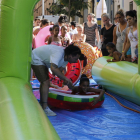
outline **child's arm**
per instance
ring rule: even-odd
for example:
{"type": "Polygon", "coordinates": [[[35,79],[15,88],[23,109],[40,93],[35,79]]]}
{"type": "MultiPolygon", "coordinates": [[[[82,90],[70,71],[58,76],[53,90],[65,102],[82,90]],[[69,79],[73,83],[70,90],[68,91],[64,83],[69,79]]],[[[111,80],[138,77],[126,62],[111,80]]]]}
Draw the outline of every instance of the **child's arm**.
{"type": "Polygon", "coordinates": [[[49,34],[45,39],[45,42],[47,42],[50,36],[49,34]]]}
{"type": "Polygon", "coordinates": [[[40,30],[40,28],[38,28],[34,30],[33,33],[35,35],[37,35],[40,30]]]}
{"type": "Polygon", "coordinates": [[[120,60],[120,56],[122,55],[118,52],[116,50],[113,54],[113,59],[114,57],[113,62],[121,61],[120,60]]]}
{"type": "Polygon", "coordinates": [[[57,89],[61,88],[57,85],[52,84],[52,82],[50,81],[50,87],[52,87],[57,89]]]}
{"type": "Polygon", "coordinates": [[[108,59],[107,62],[115,62],[120,61],[120,57],[121,55],[119,52],[115,51],[114,53],[113,51],[113,59],[108,59]]]}
{"type": "Polygon", "coordinates": [[[71,94],[76,94],[78,91],[78,87],[76,86],[74,87],[73,88],[71,94]]]}
{"type": "Polygon", "coordinates": [[[86,35],[84,33],[83,42],[87,41],[86,40],[86,35]]]}
{"type": "Polygon", "coordinates": [[[52,39],[51,35],[48,40],[48,44],[51,44],[52,40],[52,39]]]}
{"type": "Polygon", "coordinates": [[[76,37],[75,33],[72,37],[72,42],[74,43],[76,41],[76,37]]]}
{"type": "Polygon", "coordinates": [[[117,51],[113,52],[113,57],[112,55],[113,59],[108,59],[107,62],[115,62],[120,61],[120,56],[122,55],[118,52],[117,51]]]}
{"type": "Polygon", "coordinates": [[[99,93],[99,97],[96,97],[92,104],[94,106],[103,96],[105,92],[105,91],[101,89],[89,88],[88,92],[94,92],[99,93]]]}
{"type": "Polygon", "coordinates": [[[109,59],[108,58],[107,62],[116,62],[121,60],[109,59]]]}

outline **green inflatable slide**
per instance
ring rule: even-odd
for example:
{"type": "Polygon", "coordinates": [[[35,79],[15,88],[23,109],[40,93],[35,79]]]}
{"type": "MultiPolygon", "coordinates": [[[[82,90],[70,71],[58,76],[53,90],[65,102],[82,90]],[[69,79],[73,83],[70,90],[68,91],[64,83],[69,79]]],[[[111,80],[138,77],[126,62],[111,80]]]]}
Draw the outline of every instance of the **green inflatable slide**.
{"type": "Polygon", "coordinates": [[[31,89],[30,80],[30,74],[31,70],[30,66],[31,58],[32,34],[33,22],[33,9],[35,5],[38,1],[36,0],[0,0],[0,140],[56,140],[60,139],[58,135],[47,117],[34,96],[31,89]]]}

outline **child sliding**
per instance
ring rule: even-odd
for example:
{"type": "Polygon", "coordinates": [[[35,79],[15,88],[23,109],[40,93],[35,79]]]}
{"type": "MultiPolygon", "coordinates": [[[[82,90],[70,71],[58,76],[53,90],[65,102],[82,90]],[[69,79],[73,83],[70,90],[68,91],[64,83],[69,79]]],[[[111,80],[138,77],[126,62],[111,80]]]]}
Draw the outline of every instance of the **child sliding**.
{"type": "Polygon", "coordinates": [[[94,105],[101,99],[104,94],[105,91],[101,89],[97,89],[90,87],[89,88],[90,82],[88,78],[87,78],[85,74],[82,74],[80,81],[80,82],[79,86],[76,86],[72,89],[72,93],[70,94],[82,95],[90,95],[90,93],[88,94],[88,92],[93,92],[99,93],[99,97],[96,97],[95,100],[94,100],[92,105],[94,105]]]}

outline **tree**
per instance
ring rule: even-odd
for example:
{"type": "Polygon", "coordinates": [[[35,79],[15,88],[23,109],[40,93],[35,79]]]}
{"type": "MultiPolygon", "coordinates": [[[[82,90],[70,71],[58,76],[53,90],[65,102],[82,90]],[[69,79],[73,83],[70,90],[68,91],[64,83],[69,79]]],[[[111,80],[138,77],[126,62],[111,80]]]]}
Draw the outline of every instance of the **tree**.
{"type": "Polygon", "coordinates": [[[84,16],[81,14],[81,10],[88,9],[89,6],[90,8],[89,3],[90,2],[84,2],[84,0],[59,0],[55,3],[50,4],[50,6],[51,7],[47,8],[48,12],[49,12],[54,15],[59,14],[64,14],[70,17],[69,18],[69,20],[71,16],[72,17],[77,16],[81,18],[84,16]]]}

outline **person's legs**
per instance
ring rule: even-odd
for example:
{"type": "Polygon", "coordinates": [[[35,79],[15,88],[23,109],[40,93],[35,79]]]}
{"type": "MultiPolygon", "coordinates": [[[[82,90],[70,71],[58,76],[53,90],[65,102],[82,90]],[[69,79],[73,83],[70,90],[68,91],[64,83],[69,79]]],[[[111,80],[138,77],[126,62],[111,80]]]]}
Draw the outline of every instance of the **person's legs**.
{"type": "Polygon", "coordinates": [[[49,91],[49,87],[50,83],[49,79],[45,81],[40,83],[40,102],[42,106],[43,110],[44,109],[48,106],[47,103],[48,95],[49,91]]]}
{"type": "Polygon", "coordinates": [[[43,65],[31,65],[33,70],[34,70],[35,74],[37,78],[40,82],[40,103],[43,109],[47,116],[55,116],[56,114],[52,111],[50,110],[47,103],[49,90],[50,83],[49,79],[48,68],[43,65]]]}

